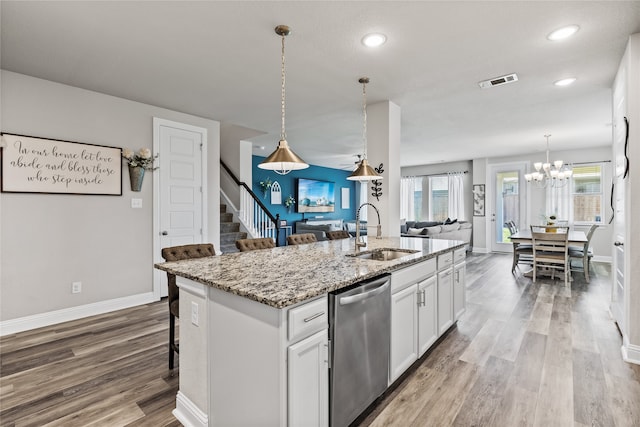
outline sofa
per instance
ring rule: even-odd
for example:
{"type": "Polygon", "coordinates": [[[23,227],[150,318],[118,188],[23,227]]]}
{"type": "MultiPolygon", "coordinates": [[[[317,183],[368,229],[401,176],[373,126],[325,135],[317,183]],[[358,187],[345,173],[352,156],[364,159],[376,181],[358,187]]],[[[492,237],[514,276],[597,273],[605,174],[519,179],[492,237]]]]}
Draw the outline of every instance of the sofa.
{"type": "Polygon", "coordinates": [[[444,222],[410,221],[401,224],[401,236],[406,237],[431,238],[434,239],[459,240],[463,241],[469,245],[471,241],[472,231],[472,224],[469,222],[453,220],[449,220],[444,222]]]}
{"type": "Polygon", "coordinates": [[[296,234],[313,233],[318,241],[322,241],[327,240],[326,233],[328,231],[344,230],[344,223],[342,219],[338,219],[334,220],[318,220],[296,221],[294,231],[296,234]]]}

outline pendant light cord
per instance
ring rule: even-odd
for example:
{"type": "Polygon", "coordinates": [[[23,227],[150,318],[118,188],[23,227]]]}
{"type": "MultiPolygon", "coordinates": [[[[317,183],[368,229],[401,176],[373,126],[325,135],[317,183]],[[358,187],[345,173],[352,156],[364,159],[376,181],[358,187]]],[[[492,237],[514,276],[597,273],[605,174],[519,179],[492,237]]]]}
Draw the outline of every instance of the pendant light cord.
{"type": "Polygon", "coordinates": [[[366,81],[363,81],[363,101],[362,105],[363,111],[363,159],[367,159],[367,122],[366,99],[366,81]]]}
{"type": "Polygon", "coordinates": [[[281,36],[282,40],[281,63],[281,136],[280,140],[286,140],[285,123],[285,36],[284,34],[281,36]]]}

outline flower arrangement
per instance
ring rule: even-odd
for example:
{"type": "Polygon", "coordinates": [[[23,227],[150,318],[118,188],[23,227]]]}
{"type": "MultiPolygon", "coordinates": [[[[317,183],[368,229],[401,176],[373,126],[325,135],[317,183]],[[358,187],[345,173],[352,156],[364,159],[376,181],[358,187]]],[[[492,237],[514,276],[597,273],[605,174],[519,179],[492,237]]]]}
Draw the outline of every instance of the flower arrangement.
{"type": "Polygon", "coordinates": [[[268,177],[262,181],[259,182],[259,186],[264,196],[266,196],[267,191],[269,191],[272,185],[272,181],[268,177]]]}
{"type": "Polygon", "coordinates": [[[146,170],[154,170],[158,167],[153,167],[153,162],[157,159],[158,155],[152,156],[151,150],[147,148],[142,148],[136,154],[134,151],[127,148],[123,148],[122,156],[130,167],[141,167],[146,170]]]}
{"type": "Polygon", "coordinates": [[[285,200],[285,202],[284,203],[287,208],[291,208],[296,203],[294,197],[293,199],[292,195],[289,195],[285,200]]]}

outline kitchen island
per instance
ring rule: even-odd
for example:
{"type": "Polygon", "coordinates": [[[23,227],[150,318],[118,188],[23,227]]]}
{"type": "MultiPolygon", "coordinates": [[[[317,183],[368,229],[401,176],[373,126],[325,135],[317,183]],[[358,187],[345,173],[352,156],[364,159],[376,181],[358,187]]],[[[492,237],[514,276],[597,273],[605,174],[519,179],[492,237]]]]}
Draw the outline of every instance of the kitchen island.
{"type": "MultiPolygon", "coordinates": [[[[455,323],[455,286],[453,280],[444,278],[453,276],[454,253],[464,255],[464,242],[443,240],[400,238],[369,238],[365,252],[381,248],[392,248],[417,251],[389,261],[379,261],[348,256],[354,252],[354,239],[347,239],[157,264],[156,268],[175,274],[180,291],[180,385],[174,415],[186,426],[264,425],[268,426],[327,425],[328,324],[327,293],[391,272],[392,298],[430,279],[435,285],[442,274],[444,287],[439,293],[434,286],[431,316],[438,337],[455,323]],[[441,302],[444,308],[440,314],[437,309],[441,302]]],[[[392,356],[396,342],[401,351],[414,337],[394,337],[392,329],[392,356]]],[[[425,302],[424,288],[420,288],[413,298],[425,302]]],[[[462,279],[458,299],[464,306],[464,283],[462,279]]],[[[390,368],[390,383],[395,379],[398,368],[390,368]]],[[[392,303],[392,325],[395,320],[392,303]]],[[[399,315],[396,324],[404,320],[399,315]]]]}

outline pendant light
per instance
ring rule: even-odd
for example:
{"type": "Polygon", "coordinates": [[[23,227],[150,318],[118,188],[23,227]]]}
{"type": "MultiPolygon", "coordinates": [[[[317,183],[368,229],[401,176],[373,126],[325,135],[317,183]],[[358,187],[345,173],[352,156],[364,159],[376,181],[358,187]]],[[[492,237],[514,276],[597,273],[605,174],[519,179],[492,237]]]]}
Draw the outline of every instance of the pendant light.
{"type": "Polygon", "coordinates": [[[294,170],[306,169],[310,166],[305,162],[290,149],[286,140],[285,123],[285,37],[290,34],[290,28],[285,25],[278,25],[275,29],[276,34],[280,35],[282,40],[281,69],[281,131],[280,138],[277,149],[257,166],[266,170],[271,170],[281,175],[285,175],[294,170]]]}
{"type": "Polygon", "coordinates": [[[349,180],[358,181],[364,181],[381,180],[383,177],[376,172],[368,163],[367,158],[367,124],[366,101],[366,85],[370,81],[368,77],[362,77],[357,81],[363,85],[363,102],[362,106],[363,112],[363,152],[362,159],[354,172],[346,178],[349,180]]]}

